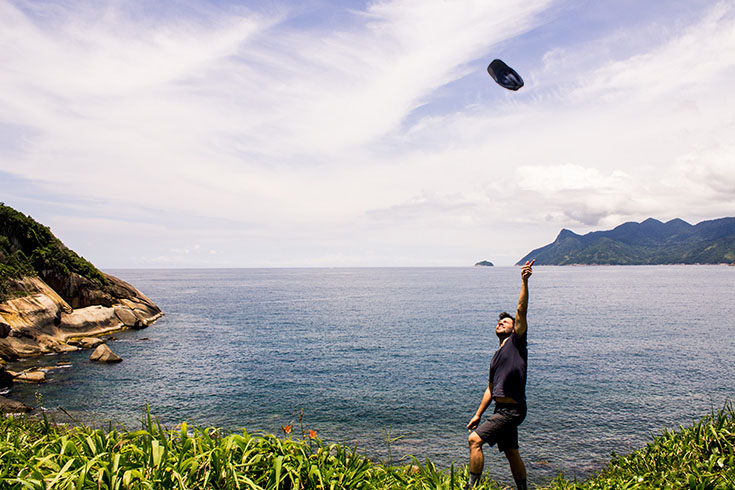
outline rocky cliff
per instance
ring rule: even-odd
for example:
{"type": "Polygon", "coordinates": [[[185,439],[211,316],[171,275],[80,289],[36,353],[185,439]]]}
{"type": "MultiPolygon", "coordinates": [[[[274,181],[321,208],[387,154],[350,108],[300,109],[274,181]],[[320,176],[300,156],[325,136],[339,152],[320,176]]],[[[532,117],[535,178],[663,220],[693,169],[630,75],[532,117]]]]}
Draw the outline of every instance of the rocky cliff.
{"type": "Polygon", "coordinates": [[[129,284],[111,275],[104,275],[120,295],[105,298],[105,303],[74,308],[53,289],[38,277],[27,277],[17,282],[24,288],[25,295],[0,302],[0,338],[0,359],[11,360],[53,352],[65,352],[79,349],[66,342],[74,338],[98,335],[126,328],[143,328],[162,316],[161,311],[152,301],[129,284]]]}
{"type": "Polygon", "coordinates": [[[131,285],[113,276],[103,273],[61,243],[48,228],[7,206],[0,204],[0,359],[7,361],[52,352],[65,352],[79,348],[67,343],[74,338],[98,335],[125,328],[143,328],[162,316],[161,310],[147,297],[131,285]]]}

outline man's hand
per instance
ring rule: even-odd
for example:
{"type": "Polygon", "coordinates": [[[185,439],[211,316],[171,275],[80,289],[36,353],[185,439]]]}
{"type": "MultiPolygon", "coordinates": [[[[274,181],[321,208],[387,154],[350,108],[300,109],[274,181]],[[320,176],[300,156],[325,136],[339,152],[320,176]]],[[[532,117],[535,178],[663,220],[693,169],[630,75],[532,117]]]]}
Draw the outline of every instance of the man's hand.
{"type": "Polygon", "coordinates": [[[474,430],[479,424],[481,419],[482,415],[485,411],[492,401],[492,385],[490,382],[484,393],[479,407],[475,414],[467,425],[467,429],[470,431],[474,430]]]}
{"type": "Polygon", "coordinates": [[[478,426],[481,419],[481,416],[478,415],[474,415],[468,424],[467,427],[468,430],[471,431],[475,429],[478,426]]]}
{"type": "Polygon", "coordinates": [[[522,266],[521,272],[522,280],[526,281],[532,274],[532,266],[535,261],[535,259],[534,259],[529,262],[527,260],[524,266],[522,266]]]}

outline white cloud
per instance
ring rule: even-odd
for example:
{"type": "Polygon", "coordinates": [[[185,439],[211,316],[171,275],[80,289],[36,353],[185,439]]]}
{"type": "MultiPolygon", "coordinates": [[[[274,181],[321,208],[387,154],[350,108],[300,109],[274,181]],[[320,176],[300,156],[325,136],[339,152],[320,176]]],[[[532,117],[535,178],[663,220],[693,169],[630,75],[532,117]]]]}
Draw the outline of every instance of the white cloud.
{"type": "Polygon", "coordinates": [[[596,168],[585,168],[579,165],[568,164],[556,166],[524,166],[519,168],[517,172],[518,178],[518,185],[520,189],[545,194],[550,194],[562,191],[581,190],[587,190],[596,192],[619,191],[629,186],[629,177],[625,172],[615,171],[609,175],[604,175],[596,168]]]}
{"type": "MultiPolygon", "coordinates": [[[[421,121],[410,137],[431,145],[438,140],[447,143],[442,156],[455,174],[469,175],[474,171],[475,181],[464,180],[465,189],[476,182],[501,183],[513,190],[507,198],[514,204],[503,209],[522,223],[531,212],[535,220],[546,219],[555,226],[576,227],[612,226],[623,220],[642,219],[652,215],[665,219],[679,216],[691,219],[735,214],[732,199],[724,198],[735,175],[733,141],[735,122],[732,117],[735,100],[727,86],[735,82],[735,58],[722,55],[735,50],[735,8],[721,3],[696,22],[654,46],[639,46],[632,56],[616,60],[604,55],[594,64],[597,54],[611,51],[611,41],[620,37],[622,33],[579,46],[553,47],[545,54],[546,66],[529,78],[541,81],[536,96],[503,105],[421,121]]],[[[496,192],[496,186],[487,188],[490,195],[496,192]]]]}
{"type": "Polygon", "coordinates": [[[614,100],[625,99],[636,103],[643,102],[648,105],[663,101],[668,109],[671,105],[671,97],[677,101],[691,97],[699,98],[704,86],[712,89],[725,88],[724,83],[734,74],[735,60],[722,55],[735,50],[735,32],[732,28],[735,14],[732,5],[718,3],[703,18],[657,49],[646,51],[622,60],[612,62],[593,71],[581,80],[576,95],[582,98],[592,97],[614,100]]]}
{"type": "MultiPolygon", "coordinates": [[[[707,147],[694,149],[691,153],[683,154],[672,166],[671,171],[663,174],[660,183],[668,189],[680,190],[676,197],[683,205],[687,205],[695,209],[729,206],[735,210],[735,173],[733,169],[735,158],[735,143],[718,145],[712,144],[707,147]]],[[[706,218],[710,214],[702,213],[698,217],[706,218]]]]}
{"type": "MultiPolygon", "coordinates": [[[[155,242],[162,229],[169,240],[148,253],[135,249],[139,263],[174,263],[169,249],[188,247],[203,235],[200,254],[227,265],[277,265],[279,259],[324,264],[378,265],[403,259],[465,263],[464,255],[508,262],[551,239],[562,225],[581,231],[630,219],[715,217],[735,213],[730,190],[735,181],[734,107],[735,59],[735,8],[727,2],[711,6],[688,25],[643,35],[620,24],[598,36],[567,42],[567,33],[553,31],[552,1],[512,2],[374,1],[334,31],[311,25],[294,30],[286,8],[266,12],[203,10],[195,15],[142,15],[127,4],[58,5],[44,16],[27,14],[34,4],[0,2],[0,128],[12,136],[0,140],[0,170],[33,181],[37,186],[96,203],[98,231],[112,235],[122,230],[155,242]],[[523,73],[528,85],[517,93],[503,92],[484,73],[485,60],[524,41],[525,34],[544,27],[551,33],[542,53],[516,51],[517,60],[536,68],[523,73]],[[499,230],[519,230],[501,242],[494,239],[499,230]],[[481,253],[489,242],[503,260],[481,253]]],[[[78,234],[83,222],[60,217],[54,228],[78,234]]]]}
{"type": "MultiPolygon", "coordinates": [[[[410,111],[422,104],[431,91],[459,76],[465,64],[491,45],[529,28],[547,1],[495,4],[473,1],[460,5],[443,2],[384,2],[372,4],[364,14],[364,22],[351,31],[326,33],[282,31],[276,18],[255,15],[207,18],[198,22],[142,23],[111,7],[101,13],[76,16],[63,9],[58,24],[42,29],[11,4],[3,4],[3,28],[9,34],[6,46],[23,45],[23,51],[3,49],[4,72],[0,100],[13,124],[37,128],[40,136],[14,172],[60,184],[88,194],[105,184],[105,195],[126,196],[130,201],[159,202],[182,210],[220,201],[220,209],[265,213],[285,206],[284,213],[297,212],[314,199],[309,190],[314,184],[321,199],[327,196],[319,184],[322,178],[365,159],[359,147],[396,128],[410,111]],[[50,167],[48,162],[61,160],[64,164],[50,167]]],[[[13,162],[2,165],[9,170],[13,162]]]]}

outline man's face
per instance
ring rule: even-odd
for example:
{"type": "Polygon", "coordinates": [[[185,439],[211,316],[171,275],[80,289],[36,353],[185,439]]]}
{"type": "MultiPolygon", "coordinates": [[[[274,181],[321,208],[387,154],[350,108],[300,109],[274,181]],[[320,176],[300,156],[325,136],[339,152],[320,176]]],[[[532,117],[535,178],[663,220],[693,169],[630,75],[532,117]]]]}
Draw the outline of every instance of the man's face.
{"type": "Polygon", "coordinates": [[[506,337],[510,335],[513,331],[514,321],[510,318],[506,317],[498,321],[496,328],[496,335],[500,337],[506,337]]]}

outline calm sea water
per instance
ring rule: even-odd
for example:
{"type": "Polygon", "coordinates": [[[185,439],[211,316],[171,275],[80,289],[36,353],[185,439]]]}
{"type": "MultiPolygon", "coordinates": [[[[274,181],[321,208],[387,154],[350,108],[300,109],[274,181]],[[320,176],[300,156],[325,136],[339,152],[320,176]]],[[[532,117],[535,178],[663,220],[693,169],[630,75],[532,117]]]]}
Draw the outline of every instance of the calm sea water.
{"type": "MultiPolygon", "coordinates": [[[[394,461],[409,454],[444,466],[467,463],[466,424],[475,411],[486,385],[489,361],[497,345],[493,327],[498,311],[515,309],[520,283],[519,268],[249,269],[225,270],[114,270],[110,272],[139,287],[167,313],[149,329],[117,333],[111,346],[125,361],[113,366],[88,362],[89,351],[25,361],[24,365],[70,361],[71,367],[50,371],[45,386],[14,386],[11,396],[34,406],[38,390],[47,409],[61,406],[81,420],[96,422],[112,419],[135,427],[145,403],[165,423],[173,426],[182,420],[237,430],[279,432],[282,424],[316,430],[325,441],[347,443],[376,459],[387,460],[389,448],[394,461]]],[[[657,266],[653,267],[536,267],[530,282],[529,332],[528,415],[520,431],[521,450],[532,482],[544,482],[559,473],[584,477],[603,466],[612,452],[627,452],[641,447],[664,429],[687,425],[732,400],[735,384],[735,268],[718,266],[657,266]]],[[[494,448],[486,450],[486,469],[500,481],[511,481],[506,461],[494,448]]]]}

